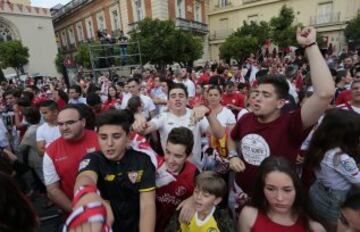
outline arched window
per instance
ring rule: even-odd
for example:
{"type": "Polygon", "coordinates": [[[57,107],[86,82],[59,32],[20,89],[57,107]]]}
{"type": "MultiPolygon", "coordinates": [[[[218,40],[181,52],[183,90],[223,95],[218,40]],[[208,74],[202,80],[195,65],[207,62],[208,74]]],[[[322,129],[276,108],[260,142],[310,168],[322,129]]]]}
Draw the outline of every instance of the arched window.
{"type": "Polygon", "coordinates": [[[0,42],[3,41],[9,41],[15,39],[15,35],[13,31],[8,25],[0,21],[0,42]]]}

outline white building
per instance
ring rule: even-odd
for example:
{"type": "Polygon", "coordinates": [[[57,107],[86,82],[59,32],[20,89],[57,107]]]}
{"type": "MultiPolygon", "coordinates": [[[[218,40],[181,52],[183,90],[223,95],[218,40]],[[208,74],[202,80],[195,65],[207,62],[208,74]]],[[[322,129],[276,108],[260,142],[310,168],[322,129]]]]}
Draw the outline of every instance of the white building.
{"type": "MultiPolygon", "coordinates": [[[[0,0],[0,41],[15,40],[20,40],[24,46],[26,46],[29,50],[29,63],[24,67],[26,72],[30,74],[39,73],[46,75],[55,76],[57,75],[56,68],[54,63],[57,52],[56,39],[53,27],[51,15],[49,9],[36,7],[17,3],[10,3],[13,1],[0,0]]],[[[10,68],[3,71],[5,75],[16,72],[10,68]]],[[[27,0],[22,2],[27,3],[27,0]]]]}

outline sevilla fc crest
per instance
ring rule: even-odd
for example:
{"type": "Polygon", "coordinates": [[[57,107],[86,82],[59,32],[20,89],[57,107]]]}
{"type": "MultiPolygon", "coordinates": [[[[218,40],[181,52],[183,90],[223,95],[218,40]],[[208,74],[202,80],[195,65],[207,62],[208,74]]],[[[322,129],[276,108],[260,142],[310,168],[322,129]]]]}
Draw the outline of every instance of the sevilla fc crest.
{"type": "Polygon", "coordinates": [[[128,175],[130,182],[134,184],[134,182],[135,184],[137,179],[138,173],[135,171],[131,172],[128,172],[128,175]]]}

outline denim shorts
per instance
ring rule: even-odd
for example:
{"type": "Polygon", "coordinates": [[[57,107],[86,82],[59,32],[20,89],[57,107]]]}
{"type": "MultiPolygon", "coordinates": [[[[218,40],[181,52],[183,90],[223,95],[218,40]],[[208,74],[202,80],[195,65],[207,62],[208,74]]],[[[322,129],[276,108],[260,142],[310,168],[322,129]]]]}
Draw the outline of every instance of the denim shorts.
{"type": "Polygon", "coordinates": [[[336,221],[339,216],[340,211],[340,207],[345,200],[347,195],[349,191],[340,190],[336,190],[326,187],[319,181],[315,181],[311,187],[309,191],[309,195],[310,199],[311,207],[314,211],[315,214],[327,221],[336,221]]]}

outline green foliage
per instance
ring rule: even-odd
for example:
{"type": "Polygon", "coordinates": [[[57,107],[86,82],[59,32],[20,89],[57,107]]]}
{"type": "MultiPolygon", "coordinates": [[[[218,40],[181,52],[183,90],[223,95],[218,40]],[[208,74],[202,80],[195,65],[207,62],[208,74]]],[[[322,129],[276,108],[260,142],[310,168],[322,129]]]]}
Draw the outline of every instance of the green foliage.
{"type": "Polygon", "coordinates": [[[58,73],[60,73],[64,74],[66,71],[66,69],[64,65],[64,60],[65,58],[63,54],[59,53],[58,53],[55,59],[55,65],[58,73]]]}
{"type": "Polygon", "coordinates": [[[235,33],[239,36],[245,36],[249,35],[256,38],[260,42],[259,46],[260,48],[265,41],[266,40],[270,38],[270,24],[264,21],[260,21],[260,23],[255,23],[257,22],[252,21],[249,23],[248,24],[245,20],[243,23],[243,26],[235,33]]]}
{"type": "Polygon", "coordinates": [[[5,81],[6,80],[3,72],[0,66],[0,82],[3,81],[5,81]]]}
{"type": "MultiPolygon", "coordinates": [[[[176,28],[174,23],[170,20],[162,21],[155,19],[146,18],[137,24],[137,29],[132,32],[129,42],[139,42],[142,58],[142,63],[149,63],[163,67],[168,64],[172,64],[173,62],[186,63],[190,63],[202,56],[202,45],[201,40],[193,36],[189,33],[183,31],[176,28]]],[[[131,54],[135,48],[129,45],[129,53],[131,54]]]]}
{"type": "Polygon", "coordinates": [[[235,59],[239,63],[241,63],[252,53],[256,54],[264,43],[266,39],[269,39],[270,35],[270,28],[268,23],[262,20],[259,24],[253,21],[252,20],[250,24],[244,21],[243,26],[227,38],[224,43],[220,47],[220,57],[227,60],[231,59],[235,59]]]}
{"type": "Polygon", "coordinates": [[[180,63],[184,65],[182,66],[192,65],[193,62],[197,59],[201,57],[203,53],[203,46],[201,38],[193,36],[190,33],[177,30],[178,38],[179,45],[175,48],[177,48],[177,57],[175,57],[175,62],[179,62],[180,63]]]}
{"type": "Polygon", "coordinates": [[[357,44],[360,43],[360,14],[358,14],[357,17],[351,20],[346,27],[344,31],[345,36],[348,43],[353,43],[357,44]]]}
{"type": "Polygon", "coordinates": [[[299,25],[293,26],[294,18],[295,18],[293,9],[284,5],[281,9],[279,14],[277,17],[273,17],[270,21],[271,31],[271,37],[273,42],[280,48],[285,48],[292,45],[296,45],[297,44],[296,37],[296,29],[299,25]]]}
{"type": "Polygon", "coordinates": [[[20,71],[24,65],[26,65],[28,62],[29,55],[28,48],[23,46],[21,42],[20,41],[13,40],[13,41],[0,42],[0,63],[1,67],[5,69],[10,67],[14,69],[19,76],[20,72],[20,71]]]}
{"type": "Polygon", "coordinates": [[[75,56],[75,59],[76,63],[83,66],[83,67],[88,69],[91,68],[91,64],[88,45],[89,44],[83,43],[78,46],[75,56]]]}

